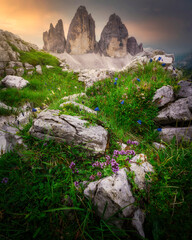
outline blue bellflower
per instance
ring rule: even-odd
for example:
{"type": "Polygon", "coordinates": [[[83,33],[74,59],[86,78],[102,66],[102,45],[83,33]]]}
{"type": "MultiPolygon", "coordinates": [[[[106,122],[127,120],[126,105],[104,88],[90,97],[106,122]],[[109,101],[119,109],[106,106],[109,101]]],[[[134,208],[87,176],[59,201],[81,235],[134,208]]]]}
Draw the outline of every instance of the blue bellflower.
{"type": "Polygon", "coordinates": [[[142,121],[140,120],[138,120],[137,123],[139,123],[141,126],[142,121]]]}

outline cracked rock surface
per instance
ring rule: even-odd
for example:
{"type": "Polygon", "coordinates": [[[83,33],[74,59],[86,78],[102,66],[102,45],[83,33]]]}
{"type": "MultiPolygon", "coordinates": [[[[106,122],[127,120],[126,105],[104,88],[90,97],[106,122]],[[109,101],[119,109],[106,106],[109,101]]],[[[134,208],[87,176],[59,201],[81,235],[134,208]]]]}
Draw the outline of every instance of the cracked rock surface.
{"type": "MultiPolygon", "coordinates": [[[[88,198],[92,199],[95,206],[96,204],[98,208],[98,215],[102,217],[105,207],[106,203],[108,204],[107,205],[104,216],[103,215],[104,219],[107,219],[117,212],[121,209],[124,208],[121,212],[118,213],[118,217],[127,217],[131,215],[134,211],[135,210],[135,206],[133,204],[135,201],[131,191],[131,187],[127,180],[127,176],[125,167],[116,173],[111,176],[104,178],[101,180],[95,182],[91,182],[88,186],[84,191],[84,195],[88,198]]],[[[116,222],[116,225],[121,225],[121,220],[120,222],[116,222]]]]}
{"type": "Polygon", "coordinates": [[[80,119],[80,117],[75,116],[63,115],[65,114],[59,115],[59,110],[48,110],[40,113],[37,118],[33,121],[33,125],[30,130],[31,135],[44,140],[48,140],[52,139],[58,142],[66,142],[69,144],[80,145],[84,148],[90,150],[94,154],[100,153],[104,154],[107,144],[108,136],[108,132],[101,126],[95,125],[97,126],[92,126],[85,120],[80,119]]]}

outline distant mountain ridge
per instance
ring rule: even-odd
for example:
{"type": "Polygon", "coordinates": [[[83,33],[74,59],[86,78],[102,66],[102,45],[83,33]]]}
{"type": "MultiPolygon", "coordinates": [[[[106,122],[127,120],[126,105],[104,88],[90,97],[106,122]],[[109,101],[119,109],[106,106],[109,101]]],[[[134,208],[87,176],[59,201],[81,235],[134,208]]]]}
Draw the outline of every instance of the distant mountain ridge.
{"type": "Polygon", "coordinates": [[[176,55],[175,58],[175,64],[178,68],[179,67],[187,69],[192,69],[192,51],[191,51],[188,53],[180,55],[176,55]]]}
{"type": "Polygon", "coordinates": [[[44,47],[42,48],[46,51],[58,53],[62,53],[66,51],[67,53],[76,55],[88,53],[99,53],[105,56],[114,57],[125,57],[129,52],[131,55],[135,55],[138,53],[143,51],[143,44],[138,45],[137,40],[133,37],[129,38],[128,31],[126,27],[122,22],[120,17],[118,15],[114,14],[111,15],[101,34],[99,42],[96,41],[95,34],[95,22],[90,13],[89,14],[84,6],[80,6],[77,10],[70,24],[67,39],[65,37],[62,19],[60,19],[54,28],[51,22],[49,31],[44,32],[43,35],[44,47]]]}

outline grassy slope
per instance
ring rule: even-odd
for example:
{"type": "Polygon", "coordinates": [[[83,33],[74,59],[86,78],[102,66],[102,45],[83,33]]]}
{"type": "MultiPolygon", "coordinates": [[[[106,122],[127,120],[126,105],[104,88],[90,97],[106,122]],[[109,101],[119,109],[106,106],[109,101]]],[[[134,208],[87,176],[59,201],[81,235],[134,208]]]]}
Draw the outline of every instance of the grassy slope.
{"type": "Polygon", "coordinates": [[[83,84],[77,81],[77,77],[73,75],[73,73],[62,72],[60,67],[56,67],[53,69],[48,69],[45,67],[43,67],[43,75],[39,75],[38,73],[33,74],[32,76],[24,75],[23,78],[29,81],[30,84],[22,90],[13,89],[9,88],[4,90],[2,86],[0,89],[0,100],[6,104],[11,106],[18,107],[22,104],[26,102],[30,102],[36,107],[40,107],[44,104],[49,104],[55,101],[60,99],[67,94],[68,95],[80,92],[84,90],[83,84]]]}
{"type": "MultiPolygon", "coordinates": [[[[91,164],[97,160],[89,157],[77,147],[70,147],[64,144],[46,143],[28,135],[29,124],[21,133],[29,147],[29,150],[16,149],[20,153],[13,152],[3,155],[0,159],[0,179],[8,177],[8,183],[0,184],[1,198],[0,237],[4,239],[89,239],[135,239],[139,238],[135,233],[131,233],[129,228],[125,231],[115,229],[104,221],[97,218],[93,206],[83,196],[82,190],[77,191],[74,185],[74,181],[89,180],[90,175],[96,175],[99,170],[104,177],[112,173],[111,168],[101,169],[94,169],[91,164]],[[80,174],[73,174],[69,166],[73,160],[80,174]]],[[[157,151],[151,147],[151,141],[159,138],[153,120],[158,109],[150,102],[156,89],[167,84],[174,85],[174,81],[162,67],[154,64],[146,65],[145,69],[133,74],[127,73],[118,76],[117,85],[114,85],[115,79],[110,79],[96,83],[93,87],[87,90],[88,99],[79,99],[79,101],[92,108],[99,107],[100,111],[97,117],[84,113],[77,108],[69,106],[61,110],[65,113],[75,114],[77,112],[87,118],[92,124],[99,121],[110,131],[111,137],[109,155],[117,147],[116,140],[127,141],[131,136],[132,140],[140,139],[141,145],[132,147],[138,153],[144,152],[156,168],[156,173],[153,178],[153,182],[150,193],[145,194],[135,187],[134,194],[137,199],[144,199],[147,217],[145,227],[148,239],[189,239],[191,219],[190,220],[191,186],[192,173],[190,166],[191,155],[189,146],[180,146],[170,145],[165,152],[157,151]],[[152,76],[157,78],[152,80],[152,76]],[[138,120],[143,121],[138,124],[138,120]],[[138,77],[140,82],[136,80],[138,77]],[[124,100],[124,104],[120,103],[124,100]]],[[[14,107],[25,101],[31,101],[36,106],[40,106],[43,102],[50,104],[50,108],[58,108],[63,96],[83,91],[83,87],[72,74],[62,73],[58,68],[54,70],[44,70],[44,75],[25,76],[32,84],[27,88],[22,90],[18,98],[9,99],[14,92],[6,92],[1,99],[8,103],[14,101],[14,107]]],[[[123,158],[118,158],[120,168],[128,165],[123,158]]],[[[99,161],[104,161],[104,158],[98,158],[99,161]]]]}

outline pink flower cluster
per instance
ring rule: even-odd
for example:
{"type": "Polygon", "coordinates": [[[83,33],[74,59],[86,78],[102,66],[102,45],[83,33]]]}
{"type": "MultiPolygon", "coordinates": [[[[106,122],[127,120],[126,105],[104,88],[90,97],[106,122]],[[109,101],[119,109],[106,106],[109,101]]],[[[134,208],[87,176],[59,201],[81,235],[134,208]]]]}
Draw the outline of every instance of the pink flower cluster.
{"type": "Polygon", "coordinates": [[[72,171],[73,173],[77,173],[78,174],[79,173],[78,169],[75,168],[75,163],[73,162],[72,161],[69,167],[72,171]]]}
{"type": "MultiPolygon", "coordinates": [[[[115,173],[119,171],[119,165],[116,160],[115,157],[116,159],[119,155],[123,155],[127,156],[126,162],[127,161],[129,161],[132,157],[136,155],[135,151],[133,150],[129,150],[123,151],[125,150],[117,151],[119,150],[114,150],[113,154],[113,158],[111,159],[112,158],[108,155],[106,156],[106,160],[105,162],[101,162],[97,161],[91,165],[94,167],[95,167],[103,169],[103,168],[109,166],[107,165],[111,165],[112,171],[115,173]]],[[[91,178],[93,175],[89,178],[91,179],[91,178]]]]}

